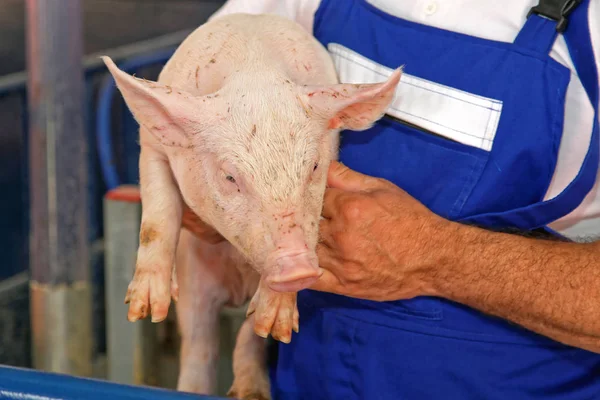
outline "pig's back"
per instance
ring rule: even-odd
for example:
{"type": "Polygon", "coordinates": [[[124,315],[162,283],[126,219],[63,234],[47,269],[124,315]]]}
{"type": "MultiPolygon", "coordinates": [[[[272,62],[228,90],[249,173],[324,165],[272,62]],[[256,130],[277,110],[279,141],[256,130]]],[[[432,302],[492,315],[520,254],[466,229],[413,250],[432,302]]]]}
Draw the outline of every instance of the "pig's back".
{"type": "Polygon", "coordinates": [[[298,84],[326,84],[337,83],[337,77],[331,58],[323,46],[300,25],[284,17],[268,14],[259,15],[243,14],[230,14],[210,21],[199,27],[186,38],[163,69],[158,81],[201,95],[215,92],[223,86],[229,76],[248,70],[254,71],[259,67],[265,75],[274,70],[278,75],[282,72],[298,84]]]}

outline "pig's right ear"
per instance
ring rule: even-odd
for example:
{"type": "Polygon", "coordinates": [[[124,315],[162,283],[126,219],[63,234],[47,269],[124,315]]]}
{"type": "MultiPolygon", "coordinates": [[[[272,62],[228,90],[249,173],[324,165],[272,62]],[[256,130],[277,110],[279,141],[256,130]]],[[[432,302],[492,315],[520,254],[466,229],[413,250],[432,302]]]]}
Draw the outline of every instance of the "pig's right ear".
{"type": "Polygon", "coordinates": [[[123,96],[127,105],[137,122],[152,133],[160,143],[166,146],[192,147],[192,135],[203,130],[203,126],[209,122],[211,113],[208,111],[214,99],[208,96],[196,97],[188,93],[174,89],[169,86],[133,77],[118,68],[109,56],[101,57],[115,80],[116,84],[123,96]]]}
{"type": "Polygon", "coordinates": [[[333,129],[348,129],[358,131],[367,129],[383,116],[393,100],[396,89],[400,81],[403,67],[397,69],[383,82],[371,84],[340,84],[321,86],[308,86],[302,88],[301,102],[313,113],[325,120],[328,128],[333,129]]]}

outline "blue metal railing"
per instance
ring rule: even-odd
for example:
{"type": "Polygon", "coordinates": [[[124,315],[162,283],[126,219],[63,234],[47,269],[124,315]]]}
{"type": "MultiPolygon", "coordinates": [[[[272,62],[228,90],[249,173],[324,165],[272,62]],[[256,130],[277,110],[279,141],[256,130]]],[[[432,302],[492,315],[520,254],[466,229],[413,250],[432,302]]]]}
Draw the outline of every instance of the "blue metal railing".
{"type": "Polygon", "coordinates": [[[66,375],[44,372],[33,370],[0,366],[0,400],[17,399],[21,400],[25,399],[64,400],[78,400],[82,399],[91,400],[144,400],[148,399],[165,400],[193,399],[204,400],[217,400],[222,398],[203,396],[163,389],[138,386],[123,385],[100,380],[81,378],[66,375]]]}

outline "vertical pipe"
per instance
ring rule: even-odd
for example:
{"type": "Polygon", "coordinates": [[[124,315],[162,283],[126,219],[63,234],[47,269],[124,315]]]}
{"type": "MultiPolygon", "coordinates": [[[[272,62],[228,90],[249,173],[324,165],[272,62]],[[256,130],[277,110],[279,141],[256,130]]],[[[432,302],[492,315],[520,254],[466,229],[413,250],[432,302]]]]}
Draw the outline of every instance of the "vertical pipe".
{"type": "Polygon", "coordinates": [[[87,148],[84,127],[84,89],[81,0],[26,0],[27,57],[28,67],[30,223],[30,280],[33,362],[36,369],[90,377],[92,368],[92,338],[88,231],[87,148]]]}

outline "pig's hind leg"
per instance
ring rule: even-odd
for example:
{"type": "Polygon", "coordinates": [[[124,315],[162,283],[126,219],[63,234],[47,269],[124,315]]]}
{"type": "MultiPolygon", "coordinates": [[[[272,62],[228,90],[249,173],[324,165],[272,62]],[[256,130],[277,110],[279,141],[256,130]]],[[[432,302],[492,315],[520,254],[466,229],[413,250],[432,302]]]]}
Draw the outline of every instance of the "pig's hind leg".
{"type": "Polygon", "coordinates": [[[142,146],[140,157],[140,185],[142,204],[142,219],[140,233],[140,239],[134,276],[128,287],[124,303],[129,303],[128,319],[133,322],[144,318],[150,314],[153,322],[159,322],[165,319],[167,315],[172,295],[176,301],[178,294],[176,282],[172,280],[174,260],[181,223],[182,209],[182,201],[177,187],[172,176],[168,161],[164,155],[152,148],[142,146]]]}
{"type": "Polygon", "coordinates": [[[266,340],[256,335],[254,331],[254,315],[252,315],[244,321],[237,336],[236,342],[233,355],[233,366],[234,380],[230,389],[227,395],[238,399],[247,400],[270,400],[270,387],[266,361],[266,340]]]}
{"type": "Polygon", "coordinates": [[[210,395],[214,393],[216,387],[217,367],[219,352],[219,312],[230,297],[223,278],[227,271],[223,271],[228,267],[220,255],[221,246],[215,246],[202,242],[187,231],[182,229],[179,248],[177,254],[177,264],[176,268],[180,294],[177,304],[177,313],[179,329],[181,338],[180,361],[180,367],[177,390],[187,392],[210,395]]]}
{"type": "Polygon", "coordinates": [[[233,355],[233,364],[234,380],[228,396],[246,400],[267,400],[271,398],[266,356],[266,338],[269,332],[274,339],[287,343],[291,341],[291,330],[298,331],[298,313],[296,305],[296,293],[281,293],[273,291],[261,280],[248,308],[248,317],[239,331],[233,355]]]}
{"type": "Polygon", "coordinates": [[[255,271],[248,271],[247,266],[238,263],[246,288],[245,292],[254,294],[247,311],[247,318],[242,325],[238,334],[233,355],[233,366],[234,380],[228,395],[237,398],[245,400],[267,400],[271,398],[266,356],[266,339],[269,333],[275,339],[286,343],[290,342],[292,329],[298,332],[298,313],[296,305],[296,293],[281,293],[273,291],[269,288],[255,271]]]}

